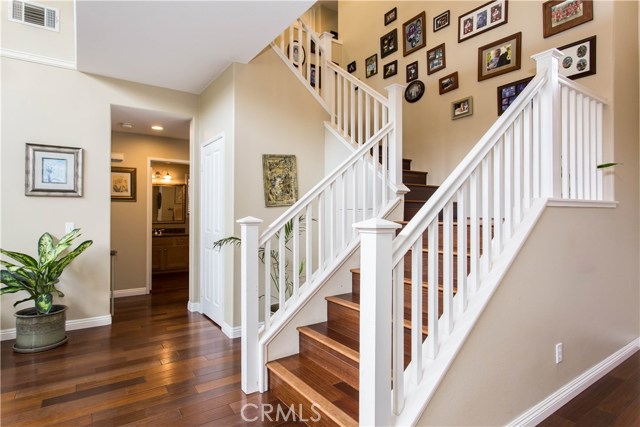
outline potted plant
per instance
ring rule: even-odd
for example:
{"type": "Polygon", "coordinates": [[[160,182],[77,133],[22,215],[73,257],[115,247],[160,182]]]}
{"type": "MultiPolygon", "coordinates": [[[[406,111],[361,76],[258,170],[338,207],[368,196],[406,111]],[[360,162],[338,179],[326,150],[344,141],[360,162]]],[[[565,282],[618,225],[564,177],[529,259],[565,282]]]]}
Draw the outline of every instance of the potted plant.
{"type": "Polygon", "coordinates": [[[58,347],[67,341],[65,327],[67,306],[61,305],[53,305],[53,298],[54,294],[62,298],[64,294],[55,287],[63,271],[72,261],[92,244],[91,240],[84,241],[71,251],[66,252],[71,246],[76,238],[80,236],[80,229],[75,229],[63,237],[56,243],[50,233],[44,233],[38,240],[38,258],[36,259],[26,254],[0,249],[0,253],[20,264],[16,264],[0,259],[0,265],[5,267],[0,273],[0,283],[4,285],[0,290],[0,295],[24,291],[30,296],[14,303],[14,307],[18,304],[33,300],[35,307],[23,309],[15,313],[16,319],[16,342],[13,348],[15,352],[28,353],[42,351],[58,347]]]}

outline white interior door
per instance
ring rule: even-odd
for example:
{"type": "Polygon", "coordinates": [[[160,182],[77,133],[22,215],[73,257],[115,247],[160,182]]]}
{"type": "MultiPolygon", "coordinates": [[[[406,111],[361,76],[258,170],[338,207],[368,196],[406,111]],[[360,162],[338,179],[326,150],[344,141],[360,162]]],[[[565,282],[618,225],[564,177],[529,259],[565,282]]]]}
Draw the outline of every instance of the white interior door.
{"type": "Polygon", "coordinates": [[[225,237],[224,232],[224,175],[224,137],[220,136],[204,144],[201,151],[201,193],[200,204],[201,238],[201,260],[200,264],[201,304],[202,313],[221,326],[224,318],[223,306],[224,302],[224,279],[225,275],[223,257],[223,252],[213,249],[213,242],[225,237]]]}

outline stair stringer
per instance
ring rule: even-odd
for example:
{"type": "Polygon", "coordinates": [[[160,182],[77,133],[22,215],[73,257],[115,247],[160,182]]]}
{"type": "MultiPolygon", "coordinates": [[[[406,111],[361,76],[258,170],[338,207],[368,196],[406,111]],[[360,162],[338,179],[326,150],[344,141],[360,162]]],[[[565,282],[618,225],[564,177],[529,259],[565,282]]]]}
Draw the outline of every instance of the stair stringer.
{"type": "MultiPolygon", "coordinates": [[[[467,307],[463,314],[457,314],[461,312],[459,305],[460,299],[454,297],[454,308],[456,315],[454,318],[455,326],[452,333],[444,341],[438,349],[438,357],[434,360],[428,358],[425,341],[422,361],[424,376],[418,385],[408,380],[404,382],[404,394],[406,398],[402,412],[399,416],[395,416],[392,424],[398,426],[412,426],[416,425],[438,388],[470,334],[524,245],[550,201],[549,199],[535,199],[529,209],[524,213],[522,222],[515,228],[511,239],[505,242],[503,252],[493,263],[491,269],[485,276],[481,278],[478,292],[469,293],[467,307]]],[[[445,322],[439,322],[439,336],[446,336],[445,322]]],[[[411,372],[413,362],[405,370],[411,372]]]]}

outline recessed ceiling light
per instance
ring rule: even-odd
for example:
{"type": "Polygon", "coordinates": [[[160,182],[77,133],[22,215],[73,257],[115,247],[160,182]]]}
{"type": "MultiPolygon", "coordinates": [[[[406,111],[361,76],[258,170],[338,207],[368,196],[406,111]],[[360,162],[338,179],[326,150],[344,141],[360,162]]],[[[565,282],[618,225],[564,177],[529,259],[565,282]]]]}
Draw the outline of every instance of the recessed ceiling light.
{"type": "Polygon", "coordinates": [[[132,129],[133,127],[133,125],[131,123],[127,122],[123,122],[119,124],[121,125],[120,126],[125,129],[132,129]]]}
{"type": "Polygon", "coordinates": [[[155,125],[151,126],[151,129],[157,131],[162,131],[163,129],[163,127],[159,125],[155,125]]]}

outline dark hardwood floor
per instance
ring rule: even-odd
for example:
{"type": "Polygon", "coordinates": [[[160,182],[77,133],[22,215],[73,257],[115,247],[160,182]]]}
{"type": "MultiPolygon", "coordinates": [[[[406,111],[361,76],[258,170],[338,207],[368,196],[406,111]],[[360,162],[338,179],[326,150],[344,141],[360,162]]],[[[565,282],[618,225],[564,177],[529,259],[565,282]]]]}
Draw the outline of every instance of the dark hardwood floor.
{"type": "Polygon", "coordinates": [[[17,354],[12,351],[13,340],[1,342],[1,426],[109,426],[160,425],[183,426],[248,426],[305,425],[299,422],[286,422],[282,413],[289,413],[285,406],[277,422],[275,405],[279,403],[270,393],[246,395],[240,390],[240,339],[228,339],[215,324],[203,316],[186,310],[188,291],[187,274],[171,274],[154,277],[152,295],[116,299],[113,325],[68,332],[69,342],[57,349],[35,354],[17,354]]]}
{"type": "MultiPolygon", "coordinates": [[[[305,424],[282,419],[290,409],[281,405],[281,415],[276,422],[278,400],[268,393],[246,396],[240,389],[240,341],[228,339],[217,326],[205,317],[185,310],[188,295],[186,274],[175,274],[154,277],[154,292],[148,296],[121,298],[116,301],[114,323],[110,326],[68,332],[69,342],[60,348],[38,354],[17,354],[12,351],[13,340],[1,342],[1,426],[134,426],[151,425],[164,426],[301,426],[305,424]]],[[[604,426],[640,426],[640,352],[634,355],[539,425],[543,427],[604,426]]]]}

